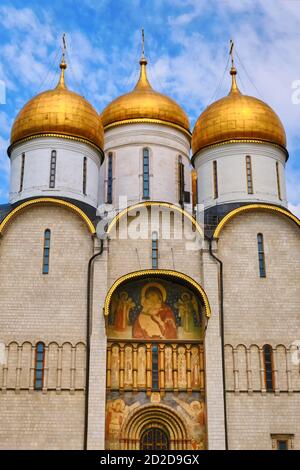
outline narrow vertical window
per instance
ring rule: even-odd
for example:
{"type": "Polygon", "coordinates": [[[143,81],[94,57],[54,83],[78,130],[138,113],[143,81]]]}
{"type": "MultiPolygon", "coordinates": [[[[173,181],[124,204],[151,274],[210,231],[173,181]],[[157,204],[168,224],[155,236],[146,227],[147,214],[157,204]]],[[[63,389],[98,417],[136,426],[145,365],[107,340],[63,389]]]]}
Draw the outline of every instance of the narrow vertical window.
{"type": "Polygon", "coordinates": [[[193,208],[194,210],[197,206],[198,202],[198,181],[197,174],[196,170],[192,170],[191,177],[192,175],[192,198],[193,208]]]}
{"type": "Polygon", "coordinates": [[[288,440],[279,439],[278,441],[277,439],[277,450],[288,450],[288,440]]]}
{"type": "Polygon", "coordinates": [[[183,157],[179,156],[178,163],[178,172],[179,176],[178,181],[179,201],[179,203],[183,208],[184,204],[184,200],[185,196],[184,190],[185,188],[184,179],[184,165],[182,162],[182,158],[183,157]]]}
{"type": "Polygon", "coordinates": [[[265,278],[266,276],[265,258],[264,247],[264,243],[263,236],[261,233],[257,235],[258,251],[259,269],[259,273],[261,278],[265,278]]]}
{"type": "Polygon", "coordinates": [[[158,236],[157,232],[153,232],[152,235],[152,269],[158,269],[158,236]]]}
{"type": "Polygon", "coordinates": [[[51,153],[50,170],[50,180],[49,184],[50,188],[55,188],[56,167],[56,152],[54,149],[51,153]]]}
{"type": "Polygon", "coordinates": [[[248,194],[253,194],[253,186],[252,169],[251,156],[246,156],[246,167],[247,185],[247,190],[248,194]]]}
{"type": "Polygon", "coordinates": [[[152,348],[152,389],[154,390],[158,390],[159,388],[159,376],[158,357],[158,347],[157,345],[153,345],[152,348]]]}
{"type": "Polygon", "coordinates": [[[83,160],[83,194],[86,195],[87,185],[87,157],[84,157],[83,160]]]}
{"type": "Polygon", "coordinates": [[[265,384],[266,390],[270,392],[274,390],[273,367],[273,354],[272,347],[267,344],[263,346],[264,370],[265,370],[265,384]]]}
{"type": "Polygon", "coordinates": [[[145,199],[149,199],[150,195],[150,187],[149,160],[149,149],[145,148],[143,150],[143,198],[145,199]]]}
{"type": "Polygon", "coordinates": [[[50,248],[50,244],[51,232],[48,228],[44,233],[44,239],[43,258],[43,274],[48,274],[49,272],[49,262],[50,248]]]}
{"type": "Polygon", "coordinates": [[[108,160],[107,187],[107,202],[108,204],[112,204],[113,196],[113,155],[114,154],[110,153],[108,155],[108,160]]]}
{"type": "Polygon", "coordinates": [[[25,153],[22,153],[21,161],[21,165],[20,180],[19,192],[21,192],[23,189],[24,176],[25,160],[25,153]]]}
{"type": "Polygon", "coordinates": [[[278,197],[281,201],[282,198],[281,197],[281,192],[280,177],[279,168],[279,164],[280,163],[276,162],[276,170],[277,186],[278,197]]]}
{"type": "Polygon", "coordinates": [[[294,435],[292,434],[271,434],[272,444],[273,451],[274,450],[292,450],[294,447],[293,440],[294,442],[294,435]]]}
{"type": "Polygon", "coordinates": [[[35,364],[34,385],[34,389],[37,390],[42,390],[43,387],[44,371],[45,347],[44,343],[40,342],[36,344],[35,353],[35,364]]]}
{"type": "Polygon", "coordinates": [[[217,199],[218,197],[218,180],[217,165],[217,161],[213,161],[213,181],[214,195],[214,199],[217,199]]]}

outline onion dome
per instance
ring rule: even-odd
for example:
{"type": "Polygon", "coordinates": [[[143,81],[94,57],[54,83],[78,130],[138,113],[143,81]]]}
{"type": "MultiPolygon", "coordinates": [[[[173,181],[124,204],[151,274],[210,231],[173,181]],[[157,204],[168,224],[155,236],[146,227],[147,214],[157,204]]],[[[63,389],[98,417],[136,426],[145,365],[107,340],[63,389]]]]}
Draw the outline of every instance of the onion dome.
{"type": "Polygon", "coordinates": [[[140,77],[135,87],[132,91],[117,98],[108,105],[101,114],[103,124],[105,130],[118,125],[133,123],[159,123],[168,125],[182,130],[190,135],[190,126],[188,117],[182,108],[172,99],[165,95],[155,91],[151,86],[148,80],[146,71],[147,61],[143,54],[140,63],[140,77]]]}
{"type": "Polygon", "coordinates": [[[56,88],[41,93],[31,99],[21,110],[17,116],[12,127],[11,136],[11,145],[23,140],[43,136],[54,136],[78,139],[92,144],[102,151],[104,140],[104,135],[102,123],[97,112],[89,102],[85,98],[74,92],[69,90],[65,85],[64,74],[67,67],[63,56],[60,65],[61,72],[59,81],[56,88]]]}
{"type": "Polygon", "coordinates": [[[262,101],[254,97],[243,95],[238,88],[236,81],[236,76],[237,72],[233,63],[230,72],[232,79],[232,85],[228,96],[224,97],[208,106],[200,116],[195,125],[192,136],[192,150],[194,155],[200,150],[211,145],[238,141],[243,142],[266,142],[278,145],[285,149],[286,145],[286,137],[284,127],[279,118],[272,108],[262,101]]]}

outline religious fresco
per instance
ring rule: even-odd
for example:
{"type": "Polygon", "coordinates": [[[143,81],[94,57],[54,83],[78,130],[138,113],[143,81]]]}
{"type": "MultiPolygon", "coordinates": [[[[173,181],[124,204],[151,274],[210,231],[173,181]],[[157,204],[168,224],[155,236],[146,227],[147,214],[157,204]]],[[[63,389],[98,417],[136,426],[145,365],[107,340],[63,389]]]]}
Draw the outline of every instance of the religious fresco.
{"type": "Polygon", "coordinates": [[[107,388],[111,390],[145,390],[149,392],[153,387],[152,372],[157,374],[157,380],[160,390],[167,390],[174,389],[190,391],[199,391],[204,390],[204,353],[202,344],[188,343],[164,343],[160,342],[153,344],[136,343],[132,340],[117,344],[114,340],[109,340],[107,346],[107,388]],[[149,364],[151,364],[151,374],[147,373],[149,370],[149,364]],[[156,365],[153,370],[153,361],[156,365]]]}
{"type": "Polygon", "coordinates": [[[106,450],[122,449],[121,435],[124,426],[129,415],[139,409],[140,407],[153,401],[153,406],[162,404],[167,406],[173,410],[183,420],[187,427],[189,434],[190,446],[191,450],[202,450],[206,448],[206,424],[205,405],[203,397],[199,394],[195,394],[179,393],[180,394],[167,393],[162,398],[159,394],[153,394],[153,400],[141,392],[137,394],[127,392],[120,397],[117,392],[110,392],[107,397],[106,412],[106,450]]]}
{"type": "Polygon", "coordinates": [[[111,300],[111,306],[108,321],[108,338],[138,339],[153,340],[200,339],[202,335],[204,308],[194,293],[186,287],[180,284],[164,280],[159,280],[148,279],[131,282],[121,286],[115,292],[111,300]]]}
{"type": "MultiPolygon", "coordinates": [[[[106,411],[106,449],[135,449],[141,443],[140,437],[128,435],[127,424],[131,430],[131,419],[135,420],[141,408],[158,410],[158,428],[160,413],[167,409],[175,419],[181,420],[186,430],[186,438],[173,437],[182,450],[186,444],[190,450],[206,449],[206,443],[204,347],[203,342],[206,322],[203,301],[187,286],[174,281],[151,277],[127,282],[118,287],[111,298],[110,309],[106,324],[108,340],[107,344],[106,411]]],[[[139,417],[137,422],[144,417],[139,417]]]]}

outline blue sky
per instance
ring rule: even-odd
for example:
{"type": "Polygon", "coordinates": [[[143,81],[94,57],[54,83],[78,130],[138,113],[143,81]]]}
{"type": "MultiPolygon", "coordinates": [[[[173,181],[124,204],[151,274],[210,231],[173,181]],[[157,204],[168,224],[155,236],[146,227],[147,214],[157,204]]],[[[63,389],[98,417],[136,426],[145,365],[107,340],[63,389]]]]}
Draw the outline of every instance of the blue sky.
{"type": "Polygon", "coordinates": [[[154,88],[171,96],[187,111],[193,125],[197,117],[210,102],[228,93],[230,83],[228,73],[224,74],[228,56],[229,39],[234,39],[238,56],[237,63],[239,86],[244,93],[259,97],[271,105],[281,118],[286,128],[290,158],[287,165],[287,184],[291,210],[300,215],[300,105],[292,102],[293,82],[300,79],[300,0],[196,0],[66,0],[36,1],[2,0],[0,8],[0,78],[6,85],[6,104],[0,104],[0,203],[8,201],[9,160],[6,154],[11,126],[17,113],[27,100],[39,92],[53,87],[57,81],[61,38],[63,32],[67,32],[68,58],[67,82],[69,87],[83,95],[100,111],[114,98],[132,88],[138,76],[138,62],[141,50],[140,39],[140,28],[145,28],[146,54],[149,61],[148,74],[154,88]]]}

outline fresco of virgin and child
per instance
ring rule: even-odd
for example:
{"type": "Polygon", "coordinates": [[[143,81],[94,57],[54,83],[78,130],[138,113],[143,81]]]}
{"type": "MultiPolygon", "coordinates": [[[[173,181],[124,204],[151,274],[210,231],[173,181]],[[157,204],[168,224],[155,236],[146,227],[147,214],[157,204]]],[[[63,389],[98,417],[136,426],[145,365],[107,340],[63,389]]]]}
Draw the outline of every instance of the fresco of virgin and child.
{"type": "Polygon", "coordinates": [[[200,339],[201,333],[201,317],[203,309],[201,303],[194,293],[184,286],[170,281],[149,279],[137,281],[121,286],[117,289],[112,298],[110,312],[108,320],[108,336],[114,338],[155,340],[200,339]]]}

